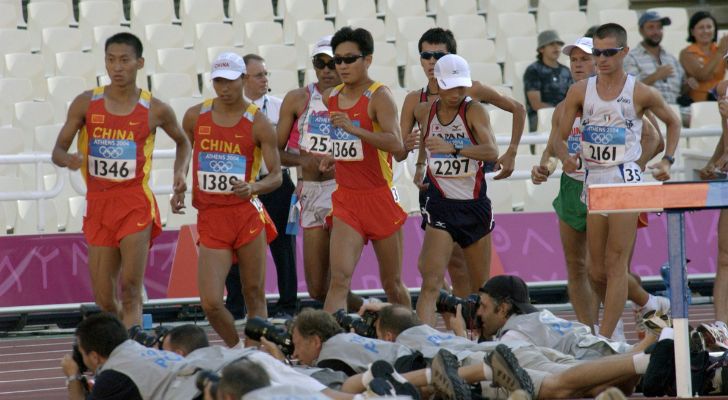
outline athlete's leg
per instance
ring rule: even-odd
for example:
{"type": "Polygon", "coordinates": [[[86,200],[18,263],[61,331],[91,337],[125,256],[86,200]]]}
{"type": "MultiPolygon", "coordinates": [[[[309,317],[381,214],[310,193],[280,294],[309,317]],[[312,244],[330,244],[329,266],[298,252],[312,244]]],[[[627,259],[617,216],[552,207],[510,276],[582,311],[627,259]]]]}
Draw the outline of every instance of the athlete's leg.
{"type": "MultiPolygon", "coordinates": [[[[378,261],[379,267],[380,278],[382,282],[382,287],[385,292],[390,303],[401,304],[411,307],[411,301],[409,293],[401,279],[403,248],[403,240],[401,228],[388,237],[380,240],[372,241],[373,247],[378,261]]],[[[442,277],[439,282],[442,282],[442,277]]]]}
{"type": "Polygon", "coordinates": [[[715,281],[713,294],[715,307],[716,320],[728,323],[728,210],[725,209],[720,212],[718,227],[718,246],[717,273],[715,281]]]}
{"type": "MultiPolygon", "coordinates": [[[[491,257],[491,235],[489,234],[480,240],[483,242],[479,246],[482,252],[482,261],[476,267],[470,263],[471,259],[466,256],[466,263],[468,268],[470,279],[470,285],[471,293],[477,293],[479,290],[489,278],[491,257]]],[[[481,259],[481,255],[477,255],[478,259],[481,259]]]]}
{"type": "Polygon", "coordinates": [[[600,215],[592,214],[587,216],[587,252],[589,277],[593,289],[602,302],[606,295],[606,280],[602,273],[604,268],[605,249],[608,232],[608,221],[606,216],[600,215]]]}
{"type": "Polygon", "coordinates": [[[144,273],[146,268],[151,238],[152,225],[151,224],[146,229],[126,236],[120,241],[121,267],[121,291],[122,319],[127,327],[141,324],[142,310],[142,296],[144,273]]]}
{"type": "Polygon", "coordinates": [[[88,256],[89,270],[95,303],[99,306],[101,310],[120,316],[121,312],[121,305],[117,298],[117,289],[119,276],[121,265],[121,256],[119,248],[102,246],[95,246],[88,244],[88,256]]]}
{"type": "Polygon", "coordinates": [[[473,292],[471,288],[470,277],[467,264],[466,263],[462,248],[458,245],[454,244],[447,267],[452,287],[452,294],[459,297],[464,298],[473,292]]]}
{"type": "Polygon", "coordinates": [[[325,311],[332,313],[340,309],[346,308],[346,298],[351,286],[351,278],[357,263],[359,261],[364,244],[364,239],[359,232],[337,217],[333,217],[330,245],[330,247],[337,250],[330,253],[330,257],[331,279],[324,306],[325,311]]]}
{"type": "Polygon", "coordinates": [[[447,231],[434,228],[428,225],[426,228],[420,255],[418,261],[418,268],[423,279],[420,294],[417,303],[417,315],[422,322],[435,328],[436,322],[436,314],[435,304],[444,278],[445,268],[450,257],[453,252],[453,241],[451,236],[447,231]]]}
{"type": "Polygon", "coordinates": [[[266,253],[266,235],[264,230],[254,239],[236,250],[240,268],[240,272],[243,296],[248,310],[248,318],[257,317],[267,318],[267,309],[265,297],[266,253]]]}
{"type": "Polygon", "coordinates": [[[560,373],[547,376],[542,383],[539,391],[538,399],[583,397],[604,384],[634,378],[636,374],[632,354],[620,355],[606,357],[593,361],[580,364],[560,373]]]}
{"type": "Polygon", "coordinates": [[[225,308],[223,300],[224,292],[224,283],[232,262],[232,252],[227,249],[213,249],[200,244],[199,248],[198,269],[198,283],[202,307],[212,327],[229,347],[235,346],[239,341],[239,337],[234,325],[234,319],[231,313],[225,308]]]}
{"type": "Polygon", "coordinates": [[[329,269],[329,231],[320,226],[315,228],[307,228],[303,230],[304,262],[304,267],[305,277],[309,295],[314,299],[321,302],[325,301],[330,279],[329,269]]]}
{"type": "Polygon", "coordinates": [[[590,327],[594,324],[597,319],[596,308],[594,304],[598,298],[592,289],[586,264],[587,257],[586,242],[586,232],[577,231],[566,223],[560,220],[559,223],[560,235],[566,262],[568,282],[567,288],[570,301],[574,309],[577,320],[590,327]]]}

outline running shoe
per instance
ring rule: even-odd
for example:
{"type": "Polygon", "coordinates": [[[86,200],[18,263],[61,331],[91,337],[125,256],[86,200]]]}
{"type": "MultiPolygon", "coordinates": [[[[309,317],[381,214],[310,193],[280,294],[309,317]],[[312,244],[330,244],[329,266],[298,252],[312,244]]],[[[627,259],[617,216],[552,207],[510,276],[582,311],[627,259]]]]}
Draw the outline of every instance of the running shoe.
{"type": "Polygon", "coordinates": [[[728,329],[724,323],[720,321],[718,321],[712,324],[703,323],[696,329],[703,334],[707,349],[711,351],[723,351],[728,350],[728,329]]]}
{"type": "Polygon", "coordinates": [[[505,344],[500,344],[486,357],[485,362],[492,368],[493,374],[493,385],[502,387],[512,393],[520,389],[525,391],[529,396],[534,397],[534,388],[532,380],[525,370],[521,368],[515,356],[505,344]]]}
{"type": "Polygon", "coordinates": [[[462,379],[458,374],[459,363],[456,356],[444,349],[440,349],[432,361],[431,370],[432,382],[436,395],[443,399],[450,400],[471,400],[471,395],[470,388],[462,379]]]}
{"type": "Polygon", "coordinates": [[[599,394],[595,398],[595,400],[626,400],[627,398],[622,391],[615,387],[610,387],[599,394]]]}
{"type": "Polygon", "coordinates": [[[391,385],[397,395],[404,395],[409,396],[416,400],[420,398],[419,392],[415,386],[406,380],[403,376],[396,372],[393,366],[389,363],[383,360],[377,360],[369,366],[369,370],[374,378],[383,379],[391,385]]]}
{"type": "Polygon", "coordinates": [[[672,322],[669,315],[666,314],[659,310],[652,310],[644,314],[642,318],[642,324],[647,331],[651,332],[655,336],[659,337],[663,329],[672,327],[672,322]]]}
{"type": "Polygon", "coordinates": [[[646,371],[642,377],[642,388],[643,394],[647,397],[660,397],[665,395],[669,390],[668,386],[672,385],[672,391],[675,391],[674,385],[675,379],[674,348],[674,341],[671,339],[665,339],[655,343],[650,354],[650,360],[646,371]]]}

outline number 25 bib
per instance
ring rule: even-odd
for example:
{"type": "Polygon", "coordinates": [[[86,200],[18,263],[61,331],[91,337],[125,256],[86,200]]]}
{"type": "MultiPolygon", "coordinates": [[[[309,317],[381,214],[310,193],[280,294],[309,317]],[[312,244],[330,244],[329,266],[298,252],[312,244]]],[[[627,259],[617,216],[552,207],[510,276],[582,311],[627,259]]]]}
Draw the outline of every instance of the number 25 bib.
{"type": "Polygon", "coordinates": [[[626,147],[626,127],[587,125],[583,130],[582,139],[582,146],[583,156],[587,163],[605,166],[617,165],[623,163],[626,147]]]}
{"type": "Polygon", "coordinates": [[[209,152],[199,152],[198,184],[199,189],[207,193],[228,194],[233,190],[232,185],[236,180],[245,181],[246,157],[236,154],[209,152]]]}
{"type": "Polygon", "coordinates": [[[97,138],[90,141],[90,149],[88,159],[88,170],[90,175],[98,178],[116,181],[130,180],[135,178],[136,170],[136,143],[131,140],[101,139],[97,138]]]}
{"type": "Polygon", "coordinates": [[[308,120],[306,125],[308,129],[304,132],[303,143],[303,149],[313,154],[323,155],[331,153],[330,133],[334,129],[331,125],[328,115],[328,113],[322,114],[311,113],[308,117],[308,120]]]}

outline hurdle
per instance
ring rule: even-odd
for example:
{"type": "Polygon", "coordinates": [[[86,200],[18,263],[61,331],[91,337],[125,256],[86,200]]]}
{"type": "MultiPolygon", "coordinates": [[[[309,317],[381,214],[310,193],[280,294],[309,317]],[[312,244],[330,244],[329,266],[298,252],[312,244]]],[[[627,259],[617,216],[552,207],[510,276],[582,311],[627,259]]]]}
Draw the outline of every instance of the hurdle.
{"type": "Polygon", "coordinates": [[[588,209],[590,213],[663,212],[667,214],[668,257],[670,268],[671,304],[675,337],[675,361],[677,396],[683,398],[692,397],[693,392],[691,383],[688,324],[688,304],[687,269],[685,259],[684,220],[684,212],[707,209],[728,208],[728,181],[717,181],[653,182],[638,184],[597,184],[588,186],[588,209]]]}

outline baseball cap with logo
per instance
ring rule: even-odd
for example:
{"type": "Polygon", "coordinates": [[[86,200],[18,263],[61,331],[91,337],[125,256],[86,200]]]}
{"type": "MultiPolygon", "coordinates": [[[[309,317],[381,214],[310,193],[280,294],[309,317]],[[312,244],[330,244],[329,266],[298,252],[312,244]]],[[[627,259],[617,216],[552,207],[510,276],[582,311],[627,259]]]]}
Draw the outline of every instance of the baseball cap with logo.
{"type": "Polygon", "coordinates": [[[660,16],[658,12],[654,11],[648,11],[641,15],[638,21],[638,26],[641,28],[644,24],[648,22],[659,21],[662,23],[662,26],[666,26],[671,25],[671,19],[668,17],[664,17],[660,16]]]}
{"type": "Polygon", "coordinates": [[[332,35],[328,35],[322,37],[317,41],[313,47],[311,56],[313,57],[319,54],[324,54],[333,57],[333,50],[331,44],[332,35]]]}
{"type": "Polygon", "coordinates": [[[472,83],[469,66],[465,59],[455,54],[447,54],[439,59],[435,65],[434,70],[434,75],[438,82],[438,86],[442,89],[451,89],[457,87],[471,87],[472,83]]]}
{"type": "Polygon", "coordinates": [[[479,290],[479,291],[499,300],[508,299],[521,313],[526,314],[539,311],[531,304],[527,286],[521,278],[511,275],[498,275],[489,279],[479,290]]]}
{"type": "Polygon", "coordinates": [[[578,48],[582,50],[588,54],[592,54],[593,42],[592,38],[585,37],[581,37],[573,44],[563,47],[562,53],[569,56],[571,52],[574,48],[578,48]]]}
{"type": "Polygon", "coordinates": [[[211,79],[218,78],[222,78],[230,80],[234,80],[240,77],[241,75],[246,73],[246,67],[243,58],[237,54],[230,52],[224,52],[219,54],[212,64],[211,73],[211,79]]]}

